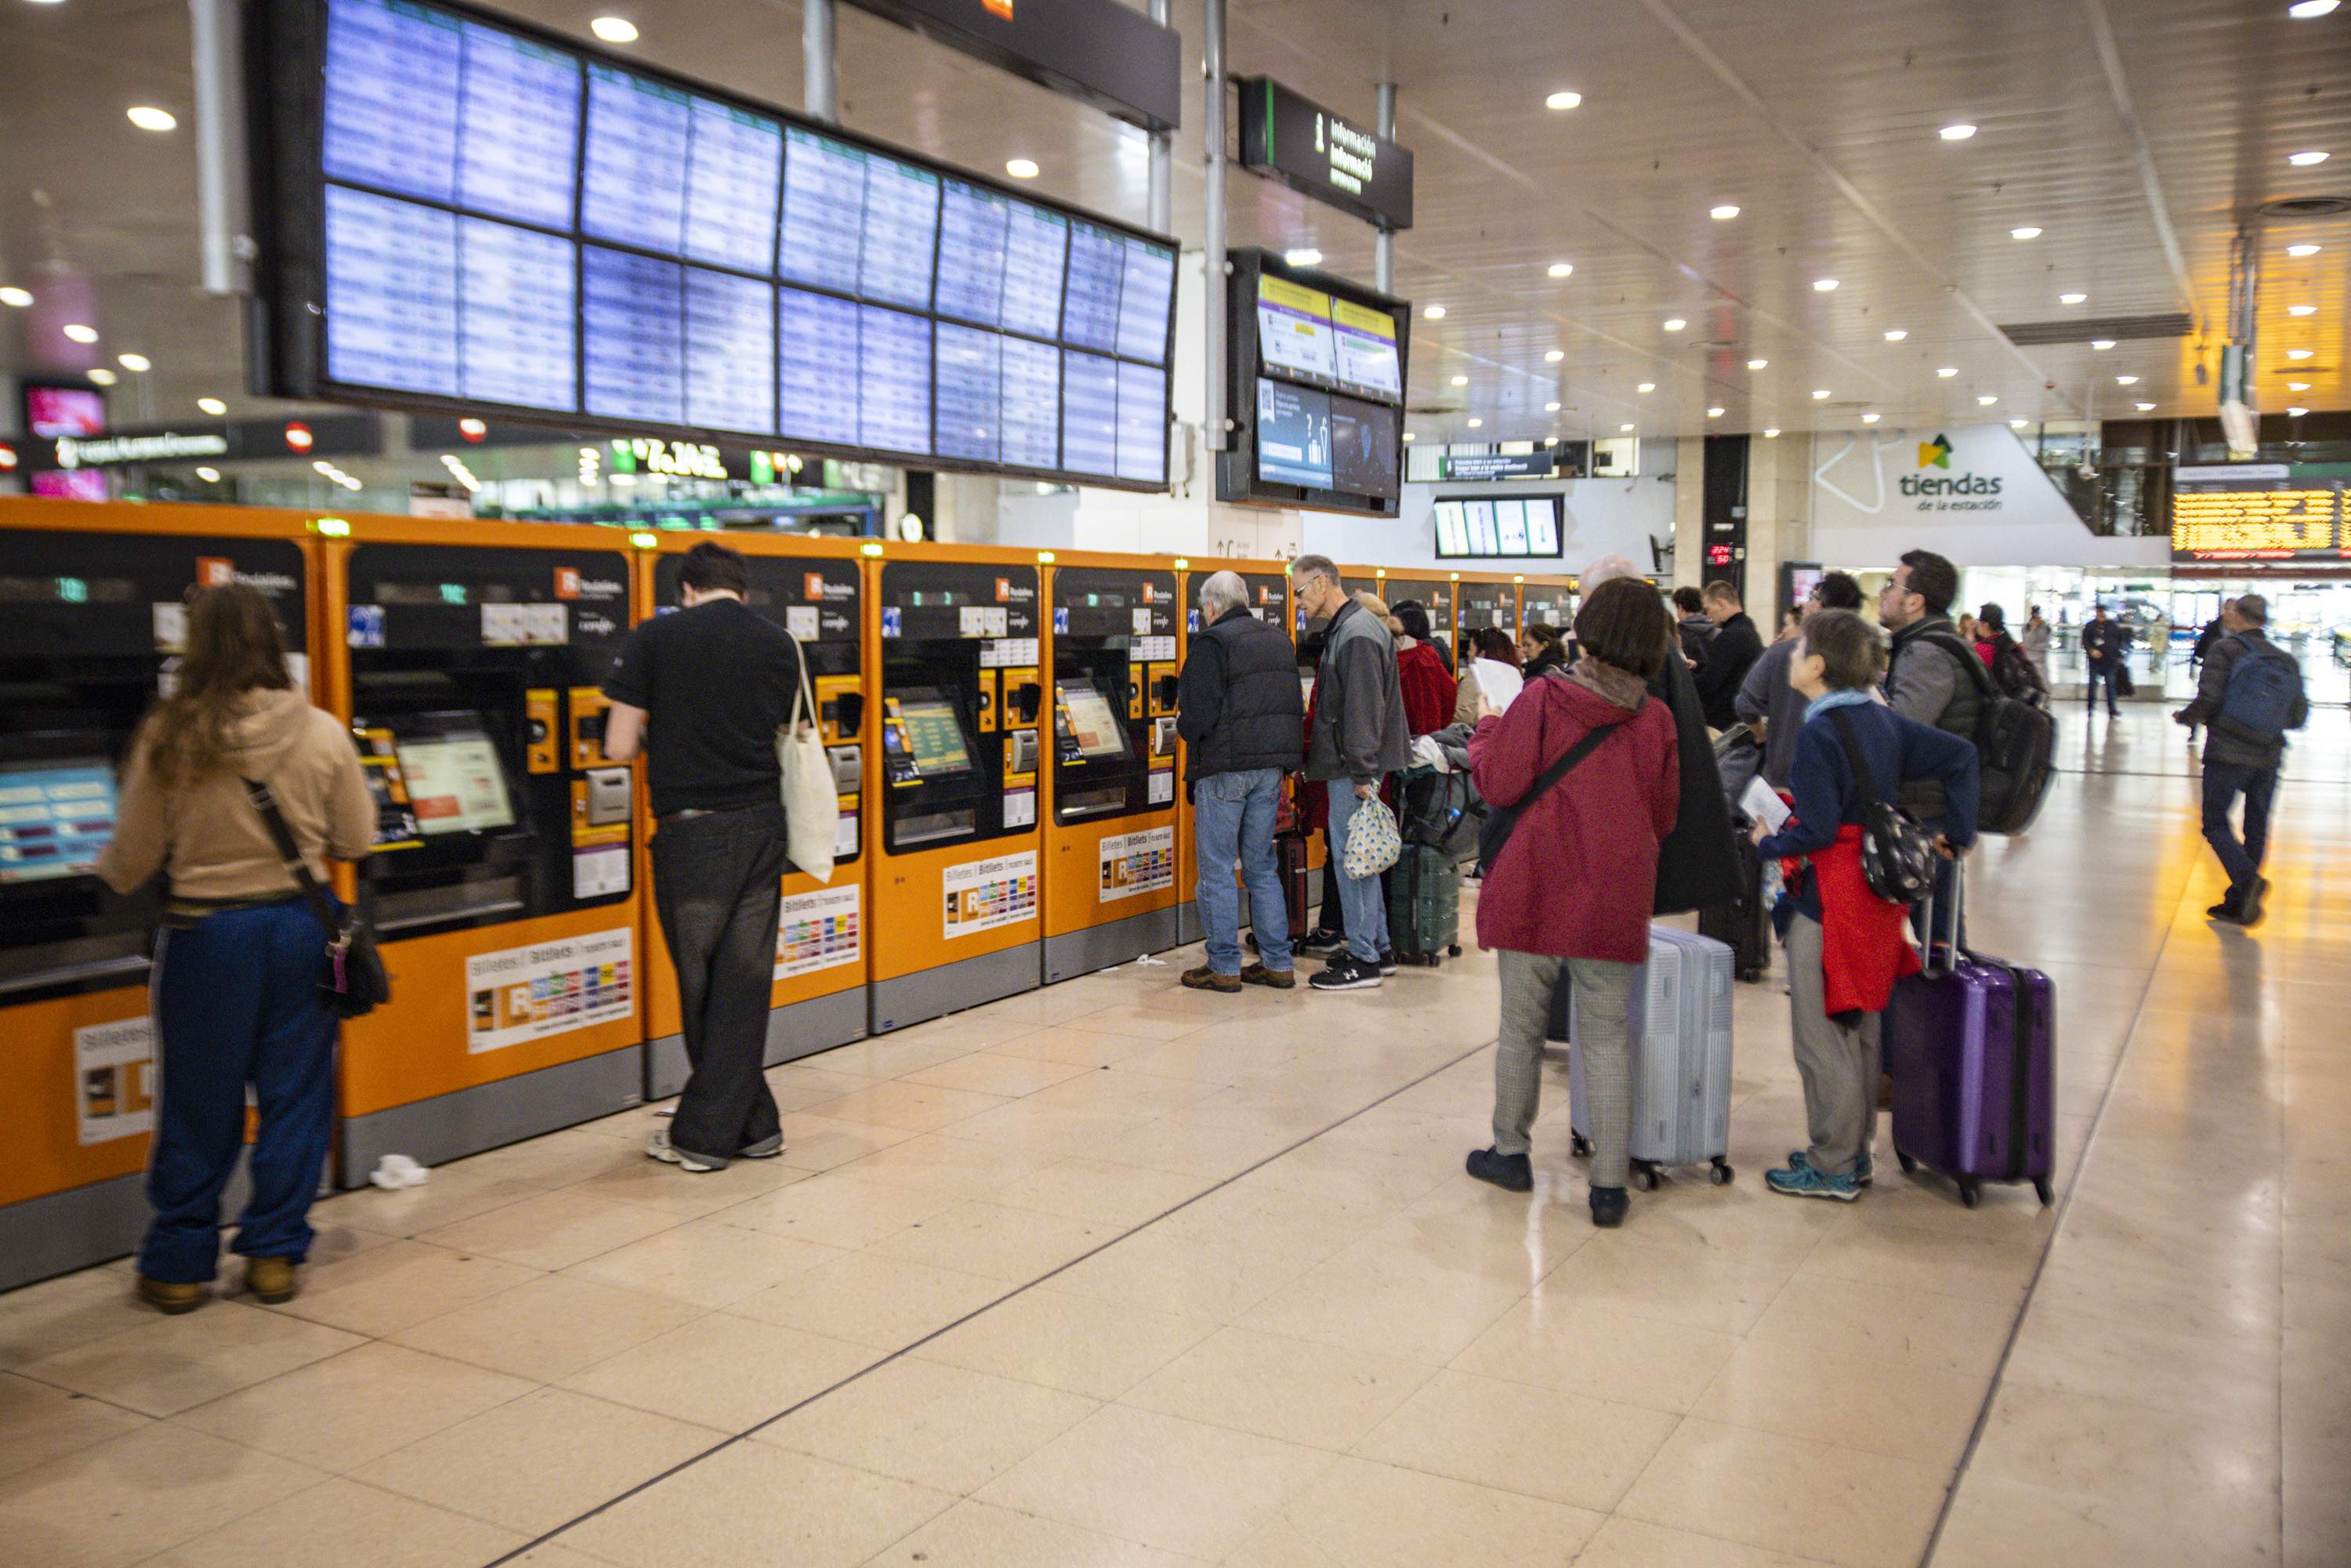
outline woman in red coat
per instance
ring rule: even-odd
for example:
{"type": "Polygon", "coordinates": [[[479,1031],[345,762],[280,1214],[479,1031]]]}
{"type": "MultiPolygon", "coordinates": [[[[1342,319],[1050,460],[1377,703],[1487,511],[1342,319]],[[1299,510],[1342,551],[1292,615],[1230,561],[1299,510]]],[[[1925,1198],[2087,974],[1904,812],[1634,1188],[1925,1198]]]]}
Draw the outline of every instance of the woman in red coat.
{"type": "Polygon", "coordinates": [[[1493,1145],[1468,1155],[1468,1174],[1516,1192],[1532,1189],[1528,1135],[1539,1105],[1540,1072],[1552,997],[1563,970],[1573,981],[1591,1140],[1591,1207],[1594,1225],[1617,1226],[1625,1216],[1633,1101],[1627,1008],[1647,951],[1659,843],[1674,826],[1680,799],[1677,732],[1667,704],[1648,698],[1646,683],[1664,664],[1674,632],[1660,599],[1646,581],[1618,578],[1592,591],[1573,626],[1583,654],[1565,677],[1531,682],[1502,715],[1486,709],[1468,744],[1474,781],[1489,806],[1519,808],[1514,828],[1482,883],[1478,910],[1479,944],[1497,955],[1502,984],[1493,1145]],[[1549,789],[1536,789],[1546,769],[1580,748],[1581,758],[1549,789]]]}

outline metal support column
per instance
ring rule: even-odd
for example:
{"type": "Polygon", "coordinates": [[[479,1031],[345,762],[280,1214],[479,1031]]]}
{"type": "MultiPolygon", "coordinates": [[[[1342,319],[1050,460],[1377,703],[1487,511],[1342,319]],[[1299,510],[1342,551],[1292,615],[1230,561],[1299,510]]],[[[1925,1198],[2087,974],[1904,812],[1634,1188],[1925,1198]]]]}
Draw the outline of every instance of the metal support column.
{"type": "Polygon", "coordinates": [[[1204,0],[1204,96],[1202,127],[1205,145],[1203,318],[1206,335],[1206,431],[1209,450],[1222,452],[1228,448],[1227,351],[1226,139],[1226,0],[1204,0]]]}
{"type": "MultiPolygon", "coordinates": [[[[1383,225],[1377,227],[1374,243],[1374,286],[1383,293],[1394,294],[1395,287],[1395,237],[1393,230],[1383,225]]],[[[1382,82],[1376,86],[1375,128],[1378,136],[1392,142],[1395,137],[1396,83],[1382,82]]]]}
{"type": "Polygon", "coordinates": [[[200,235],[201,287],[214,297],[249,294],[251,265],[258,251],[250,231],[241,64],[241,35],[237,0],[190,0],[200,235]]]}
{"type": "Polygon", "coordinates": [[[804,110],[810,117],[826,123],[837,123],[839,117],[836,31],[836,0],[803,0],[804,110]]]}
{"type": "MultiPolygon", "coordinates": [[[[1159,234],[1173,234],[1172,198],[1172,159],[1174,136],[1172,131],[1152,131],[1149,140],[1148,188],[1148,227],[1159,234]]],[[[1170,0],[1149,0],[1147,15],[1154,23],[1165,27],[1170,22],[1170,0]]]]}

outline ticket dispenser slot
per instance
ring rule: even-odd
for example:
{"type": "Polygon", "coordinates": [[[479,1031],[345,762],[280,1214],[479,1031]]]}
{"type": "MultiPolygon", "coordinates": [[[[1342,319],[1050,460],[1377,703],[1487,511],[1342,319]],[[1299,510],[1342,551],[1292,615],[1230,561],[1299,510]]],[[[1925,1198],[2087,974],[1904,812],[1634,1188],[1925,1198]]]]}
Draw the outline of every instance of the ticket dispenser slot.
{"type": "Polygon", "coordinates": [[[569,693],[571,767],[583,769],[605,765],[609,761],[603,750],[604,725],[611,703],[599,687],[573,686],[569,693]]]}
{"type": "Polygon", "coordinates": [[[1166,665],[1153,665],[1150,678],[1151,704],[1149,712],[1155,716],[1173,715],[1176,712],[1180,682],[1176,672],[1166,665]]]}
{"type": "Polygon", "coordinates": [[[862,727],[863,699],[858,689],[859,677],[852,674],[841,675],[818,675],[811,684],[818,706],[818,727],[820,740],[829,747],[857,742],[862,727]]]}
{"type": "Polygon", "coordinates": [[[837,795],[856,796],[862,789],[862,748],[853,745],[837,745],[827,747],[827,758],[835,784],[837,795]]]}
{"type": "Polygon", "coordinates": [[[551,688],[533,688],[526,692],[526,768],[533,775],[553,773],[560,768],[563,748],[559,728],[557,692],[551,688]]]}
{"type": "Polygon", "coordinates": [[[1034,727],[1039,721],[1043,703],[1043,690],[1036,669],[1008,669],[1003,672],[1004,703],[1008,727],[1034,727]]]}
{"type": "Polygon", "coordinates": [[[587,824],[593,829],[626,823],[632,808],[632,776],[627,767],[612,766],[591,770],[586,776],[587,824]]]}

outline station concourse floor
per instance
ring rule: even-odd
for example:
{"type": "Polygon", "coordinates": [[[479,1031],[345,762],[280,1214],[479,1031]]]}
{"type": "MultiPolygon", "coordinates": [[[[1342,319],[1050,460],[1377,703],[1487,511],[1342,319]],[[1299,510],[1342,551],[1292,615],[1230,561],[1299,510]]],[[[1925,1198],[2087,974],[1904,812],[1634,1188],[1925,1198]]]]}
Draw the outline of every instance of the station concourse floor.
{"type": "Polygon", "coordinates": [[[1496,985],[1479,954],[1354,995],[1195,995],[1174,988],[1187,952],[1074,981],[778,1069],[789,1154],[699,1177],[644,1159],[642,1110],[449,1166],[420,1189],[331,1198],[305,1293],[282,1310],[235,1294],[169,1320],[132,1304],[122,1263],[0,1296],[0,1557],[15,1567],[461,1568],[507,1561],[556,1568],[791,1568],[1570,1564],[1583,1568],[2004,1568],[2022,1563],[2338,1568],[2351,1560],[2351,742],[2341,709],[2318,714],[2280,789],[2272,917],[2256,934],[2207,925],[2219,875],[2199,838],[2191,754],[2152,706],[2088,726],[2066,706],[2060,780],[2042,822],[1976,860],[1969,915],[1976,945],[2049,969],[2060,994],[2059,1204],[2044,1212],[2026,1188],[1988,1188],[1978,1210],[1883,1158],[1876,1189],[1852,1207],[1769,1197],[1760,1175],[1803,1138],[1778,979],[1740,988],[1731,1186],[1674,1178],[1612,1234],[1593,1230],[1567,1144],[1563,1063],[1549,1073],[1533,1200],[1469,1181],[1461,1156],[1487,1140],[1496,985]]]}

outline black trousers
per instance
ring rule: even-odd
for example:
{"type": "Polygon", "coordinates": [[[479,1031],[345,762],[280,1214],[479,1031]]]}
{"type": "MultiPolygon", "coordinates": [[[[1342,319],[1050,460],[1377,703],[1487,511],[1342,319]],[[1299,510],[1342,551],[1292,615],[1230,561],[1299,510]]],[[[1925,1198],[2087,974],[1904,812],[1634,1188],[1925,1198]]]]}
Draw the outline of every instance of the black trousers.
{"type": "Polygon", "coordinates": [[[778,1110],[763,1073],[782,876],[787,864],[784,814],[779,803],[713,813],[662,825],[652,844],[655,904],[679,983],[684,1046],[692,1070],[671,1126],[672,1146],[717,1165],[780,1133],[778,1110]]]}

